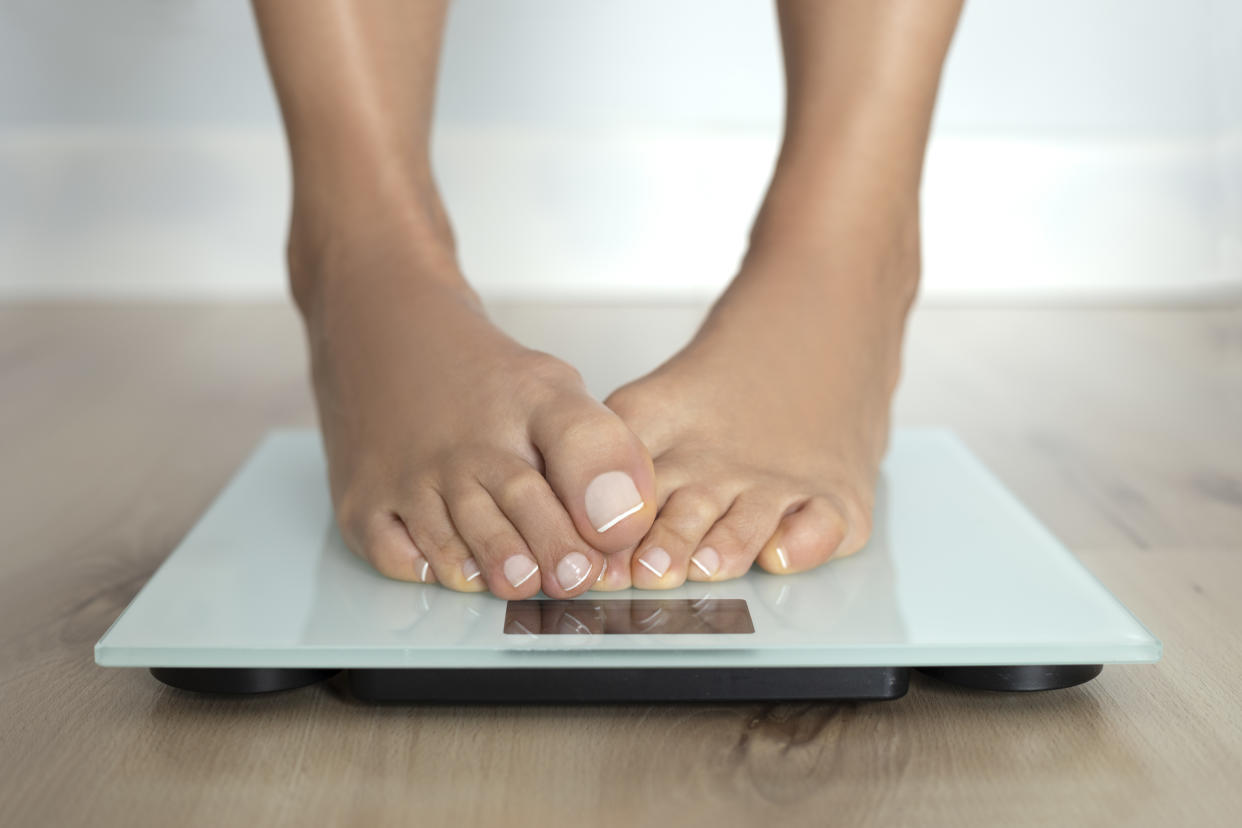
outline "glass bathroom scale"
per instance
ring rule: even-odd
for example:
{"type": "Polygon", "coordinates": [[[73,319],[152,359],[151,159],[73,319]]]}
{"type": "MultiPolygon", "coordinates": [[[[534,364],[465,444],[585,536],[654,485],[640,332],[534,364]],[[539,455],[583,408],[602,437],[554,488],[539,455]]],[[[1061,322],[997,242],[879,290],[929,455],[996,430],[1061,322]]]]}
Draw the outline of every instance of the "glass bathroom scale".
{"type": "Polygon", "coordinates": [[[385,579],[347,550],[334,526],[318,432],[290,429],[269,434],[201,519],[96,644],[96,662],[106,667],[147,667],[156,678],[183,689],[232,693],[266,692],[309,684],[339,674],[355,698],[399,702],[591,702],[788,699],[892,699],[905,694],[912,668],[974,688],[1008,691],[1056,689],[1090,680],[1107,664],[1155,662],[1161,655],[1161,643],[1044,528],[951,433],[942,429],[897,430],[882,470],[872,538],[863,551],[806,573],[773,576],[755,567],[742,578],[717,583],[690,582],[668,591],[589,592],[577,599],[508,601],[485,593],[458,593],[437,585],[385,579]]]}

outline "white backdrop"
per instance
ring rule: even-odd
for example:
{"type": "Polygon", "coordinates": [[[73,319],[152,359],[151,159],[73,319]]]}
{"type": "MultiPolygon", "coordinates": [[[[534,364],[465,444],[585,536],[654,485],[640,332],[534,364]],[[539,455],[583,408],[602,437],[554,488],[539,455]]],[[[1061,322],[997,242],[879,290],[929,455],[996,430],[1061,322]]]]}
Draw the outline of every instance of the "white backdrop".
{"type": "MultiPolygon", "coordinates": [[[[486,292],[559,295],[696,294],[714,290],[730,275],[770,164],[781,107],[778,53],[771,7],[757,0],[457,0],[451,16],[441,81],[436,156],[471,278],[486,292]]],[[[926,295],[964,298],[1208,299],[1242,289],[1242,5],[1227,0],[977,0],[969,6],[949,60],[925,186],[926,295]]],[[[0,0],[0,295],[232,296],[278,294],[287,176],[273,100],[246,4],[204,0],[0,0]]]]}

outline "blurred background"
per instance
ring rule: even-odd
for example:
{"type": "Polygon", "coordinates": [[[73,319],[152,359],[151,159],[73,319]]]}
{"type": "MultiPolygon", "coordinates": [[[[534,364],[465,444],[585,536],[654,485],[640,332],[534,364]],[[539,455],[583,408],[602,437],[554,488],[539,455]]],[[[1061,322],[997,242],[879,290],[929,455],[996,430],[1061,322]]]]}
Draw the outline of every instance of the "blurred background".
{"type": "MultiPolygon", "coordinates": [[[[439,176],[461,240],[466,271],[487,297],[707,296],[731,276],[773,158],[783,104],[777,39],[771,4],[762,0],[456,0],[451,13],[440,86],[436,152],[439,176]]],[[[1204,303],[1242,291],[1242,4],[1221,0],[979,0],[969,3],[948,64],[931,147],[925,185],[925,299],[957,301],[1204,303]]],[[[0,0],[0,297],[224,298],[271,297],[284,293],[281,251],[289,183],[278,117],[247,3],[207,0],[0,0]]]]}

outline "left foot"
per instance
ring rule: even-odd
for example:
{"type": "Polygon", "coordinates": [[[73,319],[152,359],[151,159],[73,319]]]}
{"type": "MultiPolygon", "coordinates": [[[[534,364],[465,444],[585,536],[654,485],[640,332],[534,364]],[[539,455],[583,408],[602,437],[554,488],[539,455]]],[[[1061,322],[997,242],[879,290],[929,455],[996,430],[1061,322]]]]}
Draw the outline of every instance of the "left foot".
{"type": "Polygon", "coordinates": [[[868,540],[878,467],[887,444],[890,399],[897,381],[904,320],[918,281],[918,238],[916,210],[910,208],[891,220],[857,219],[862,210],[832,224],[833,231],[806,244],[791,239],[801,222],[784,222],[780,233],[757,231],[741,271],[690,344],[653,373],[619,389],[606,400],[648,448],[654,461],[659,512],[655,523],[633,552],[629,573],[634,587],[671,588],[687,580],[716,581],[740,577],[755,563],[772,573],[796,573],[858,551],[868,540]]]}

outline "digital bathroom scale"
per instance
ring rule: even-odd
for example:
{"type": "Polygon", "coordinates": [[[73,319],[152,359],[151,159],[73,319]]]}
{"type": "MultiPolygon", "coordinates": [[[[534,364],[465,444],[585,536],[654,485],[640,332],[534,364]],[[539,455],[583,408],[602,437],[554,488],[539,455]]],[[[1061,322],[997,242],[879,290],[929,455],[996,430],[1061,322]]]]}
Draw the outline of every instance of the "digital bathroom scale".
{"type": "Polygon", "coordinates": [[[879,485],[873,537],[864,551],[803,574],[774,576],[754,567],[745,577],[720,583],[692,582],[668,591],[589,592],[577,599],[505,601],[488,593],[457,593],[439,585],[399,582],[381,576],[347,550],[334,526],[319,435],[310,429],[272,432],[196,525],[96,644],[96,662],[106,667],[147,667],[157,679],[184,689],[236,693],[266,692],[319,682],[343,670],[352,695],[365,700],[404,702],[593,702],[791,699],[894,699],[906,693],[911,668],[948,681],[989,690],[1048,690],[1089,681],[1107,664],[1155,662],[1162,646],[947,430],[897,430],[879,485]]]}

